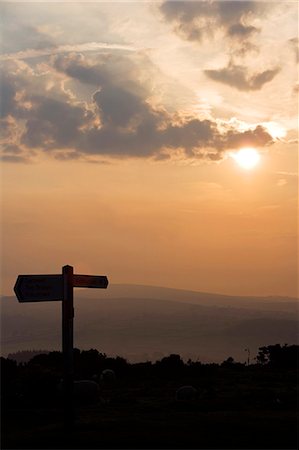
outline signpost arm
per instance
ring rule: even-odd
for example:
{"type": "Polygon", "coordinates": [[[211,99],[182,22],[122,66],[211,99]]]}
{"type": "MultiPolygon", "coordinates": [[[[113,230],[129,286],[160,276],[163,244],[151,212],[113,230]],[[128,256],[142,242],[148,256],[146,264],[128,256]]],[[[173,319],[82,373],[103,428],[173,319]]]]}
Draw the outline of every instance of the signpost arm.
{"type": "Polygon", "coordinates": [[[74,316],[73,297],[73,267],[67,265],[62,268],[64,296],[62,302],[62,345],[64,366],[63,369],[63,374],[64,418],[65,428],[71,428],[74,423],[74,401],[73,397],[74,385],[74,375],[73,352],[73,320],[74,316]]]}

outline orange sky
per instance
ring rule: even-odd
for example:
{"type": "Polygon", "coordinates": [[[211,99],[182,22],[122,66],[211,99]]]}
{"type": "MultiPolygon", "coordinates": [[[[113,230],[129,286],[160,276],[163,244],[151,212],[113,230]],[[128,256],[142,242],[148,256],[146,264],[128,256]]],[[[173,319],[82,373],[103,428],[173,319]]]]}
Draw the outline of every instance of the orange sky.
{"type": "Polygon", "coordinates": [[[4,40],[0,61],[3,67],[1,129],[2,168],[1,175],[2,207],[1,211],[2,229],[1,235],[2,293],[11,295],[17,274],[58,273],[65,264],[73,264],[76,272],[107,275],[111,283],[145,284],[231,294],[252,295],[298,295],[297,272],[298,194],[296,60],[295,47],[298,42],[296,6],[291,2],[275,2],[269,9],[266,2],[218,2],[205,6],[206,2],[161,2],[154,3],[93,3],[84,9],[78,4],[37,2],[36,7],[8,2],[3,6],[4,40]],[[251,171],[243,170],[229,155],[248,144],[260,152],[261,162],[251,171]],[[201,24],[203,18],[214,26],[212,35],[201,24]]]}
{"type": "MultiPolygon", "coordinates": [[[[281,156],[278,151],[276,156],[265,155],[259,167],[246,173],[231,158],[217,165],[188,165],[135,161],[117,162],[107,165],[45,161],[35,165],[7,165],[2,173],[4,206],[1,213],[4,222],[2,247],[4,292],[10,293],[16,276],[20,273],[58,273],[64,264],[73,264],[77,273],[108,274],[111,283],[137,283],[233,294],[269,294],[296,295],[297,227],[297,179],[287,166],[281,171],[281,156]]],[[[292,149],[290,156],[296,163],[296,148],[292,149]]]]}

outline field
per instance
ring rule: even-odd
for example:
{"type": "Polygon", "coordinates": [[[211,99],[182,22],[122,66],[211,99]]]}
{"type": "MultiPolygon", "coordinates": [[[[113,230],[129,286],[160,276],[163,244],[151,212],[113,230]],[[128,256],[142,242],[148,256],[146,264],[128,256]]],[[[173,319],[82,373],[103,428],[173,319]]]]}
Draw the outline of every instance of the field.
{"type": "Polygon", "coordinates": [[[297,449],[297,370],[257,365],[247,366],[229,361],[222,364],[179,363],[179,358],[170,358],[164,363],[125,364],[121,358],[114,367],[117,377],[114,383],[101,385],[100,398],[91,404],[77,403],[75,409],[75,423],[73,429],[68,431],[64,429],[60,397],[54,389],[53,376],[39,365],[23,367],[23,375],[27,380],[27,391],[23,389],[23,396],[4,395],[2,410],[2,448],[18,449],[69,448],[143,448],[250,449],[297,449]],[[175,395],[178,388],[184,385],[193,385],[199,394],[192,399],[176,400],[175,395]],[[48,390],[44,395],[46,385],[48,390]]]}

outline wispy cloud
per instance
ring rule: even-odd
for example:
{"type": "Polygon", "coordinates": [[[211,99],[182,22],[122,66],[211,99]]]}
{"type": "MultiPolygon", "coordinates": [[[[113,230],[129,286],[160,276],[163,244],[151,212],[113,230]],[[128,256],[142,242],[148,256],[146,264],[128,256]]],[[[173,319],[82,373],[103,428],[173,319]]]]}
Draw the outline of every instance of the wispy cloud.
{"type": "Polygon", "coordinates": [[[23,60],[45,56],[49,56],[58,54],[62,53],[77,52],[91,52],[101,50],[115,50],[134,51],[142,49],[132,45],[117,44],[100,42],[88,42],[83,44],[71,45],[63,45],[50,47],[39,49],[28,49],[21,51],[13,53],[8,53],[0,55],[0,61],[18,60],[23,60]]]}
{"type": "Polygon", "coordinates": [[[298,172],[291,172],[283,171],[279,171],[275,173],[282,176],[291,177],[298,177],[298,172]]]}
{"type": "Polygon", "coordinates": [[[284,178],[280,178],[277,182],[277,186],[280,187],[282,187],[288,184],[287,180],[284,178]]]}

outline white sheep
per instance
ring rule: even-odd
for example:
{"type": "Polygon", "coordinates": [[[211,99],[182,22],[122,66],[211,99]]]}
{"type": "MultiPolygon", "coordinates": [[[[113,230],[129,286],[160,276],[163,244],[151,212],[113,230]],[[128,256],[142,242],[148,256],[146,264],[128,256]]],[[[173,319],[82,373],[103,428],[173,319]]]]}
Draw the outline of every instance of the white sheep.
{"type": "Polygon", "coordinates": [[[107,385],[113,385],[116,380],[116,375],[114,371],[115,370],[109,369],[104,369],[101,373],[100,378],[101,382],[102,382],[107,385]]]}
{"type": "Polygon", "coordinates": [[[192,386],[190,385],[184,385],[186,386],[181,386],[181,387],[177,389],[175,396],[176,401],[192,401],[197,399],[198,397],[198,390],[192,386]]]}

